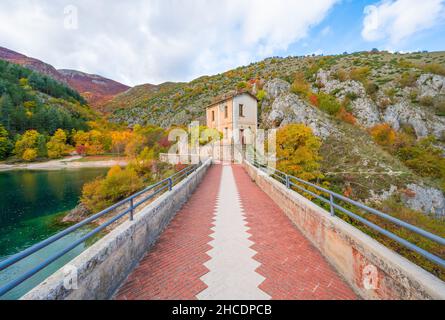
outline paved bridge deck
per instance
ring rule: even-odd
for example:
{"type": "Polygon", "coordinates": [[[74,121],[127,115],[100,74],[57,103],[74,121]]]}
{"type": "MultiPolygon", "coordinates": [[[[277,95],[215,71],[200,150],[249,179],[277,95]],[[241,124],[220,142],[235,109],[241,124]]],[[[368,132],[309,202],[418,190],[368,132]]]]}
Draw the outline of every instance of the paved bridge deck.
{"type": "Polygon", "coordinates": [[[153,248],[141,261],[117,293],[115,299],[220,299],[225,300],[252,299],[357,299],[353,291],[327,262],[319,252],[294,226],[273,200],[252,181],[241,166],[214,165],[185,206],[181,209],[153,248]]]}

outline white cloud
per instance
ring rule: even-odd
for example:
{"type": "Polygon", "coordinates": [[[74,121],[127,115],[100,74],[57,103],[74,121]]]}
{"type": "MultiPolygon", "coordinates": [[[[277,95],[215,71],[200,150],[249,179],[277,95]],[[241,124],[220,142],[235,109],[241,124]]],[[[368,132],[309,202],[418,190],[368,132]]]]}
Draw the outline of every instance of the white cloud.
{"type": "Polygon", "coordinates": [[[48,0],[1,0],[0,5],[0,46],[4,46],[50,63],[59,68],[71,68],[92,73],[97,73],[130,84],[149,82],[156,83],[164,81],[185,81],[201,75],[219,72],[269,56],[286,49],[292,44],[306,37],[310,29],[321,22],[338,0],[313,0],[309,6],[305,0],[241,0],[237,1],[205,0],[184,1],[178,0],[146,0],[123,1],[99,0],[95,1],[81,0],[61,0],[57,2],[48,0]],[[65,7],[72,4],[77,8],[78,29],[66,28],[65,7]]]}
{"type": "Polygon", "coordinates": [[[331,34],[332,32],[332,28],[330,26],[326,26],[328,27],[323,28],[321,32],[322,37],[323,36],[327,36],[331,34]]]}
{"type": "Polygon", "coordinates": [[[367,6],[364,11],[365,17],[363,22],[362,37],[367,41],[375,41],[382,40],[387,41],[392,45],[396,44],[421,31],[429,29],[436,26],[440,23],[443,23],[445,19],[445,0],[383,0],[375,5],[367,6]]]}

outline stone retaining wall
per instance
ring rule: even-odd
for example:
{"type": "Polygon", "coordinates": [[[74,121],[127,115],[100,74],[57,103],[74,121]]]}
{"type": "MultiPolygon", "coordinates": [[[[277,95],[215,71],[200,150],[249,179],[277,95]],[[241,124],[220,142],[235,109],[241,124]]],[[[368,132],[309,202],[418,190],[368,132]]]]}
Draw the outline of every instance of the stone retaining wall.
{"type": "Polygon", "coordinates": [[[433,275],[382,245],[356,228],[337,217],[333,217],[326,211],[299,194],[289,189],[253,166],[245,162],[244,167],[250,176],[264,192],[268,194],[280,207],[297,227],[314,245],[363,299],[445,299],[445,283],[433,275]]]}
{"type": "Polygon", "coordinates": [[[174,187],[172,191],[164,194],[148,205],[135,215],[134,221],[126,221],[117,227],[107,235],[27,294],[21,299],[28,300],[60,300],[64,299],[87,300],[109,299],[141,259],[156,241],[165,228],[177,212],[189,198],[203,178],[212,161],[208,159],[202,167],[174,187]],[[73,274],[77,274],[77,289],[73,288],[69,281],[73,274]]]}

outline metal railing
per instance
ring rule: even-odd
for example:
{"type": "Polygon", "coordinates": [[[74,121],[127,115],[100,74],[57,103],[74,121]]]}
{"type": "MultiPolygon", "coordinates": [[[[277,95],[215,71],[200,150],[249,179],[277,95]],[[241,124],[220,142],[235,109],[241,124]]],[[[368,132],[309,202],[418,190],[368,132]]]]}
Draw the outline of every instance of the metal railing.
{"type": "Polygon", "coordinates": [[[403,246],[419,254],[430,261],[444,268],[445,268],[445,260],[429,252],[406,240],[383,228],[336,203],[336,199],[354,206],[366,212],[374,215],[426,238],[441,245],[445,245],[445,239],[422,229],[407,223],[375,209],[369,207],[358,202],[324,188],[312,183],[303,180],[273,168],[263,165],[253,159],[250,163],[255,167],[266,173],[273,178],[283,184],[289,189],[295,188],[304,193],[306,193],[328,205],[332,216],[336,215],[335,210],[339,210],[348,216],[358,221],[372,229],[397,242],[403,246]],[[328,199],[323,196],[305,188],[302,186],[307,186],[328,195],[328,199]]]}
{"type": "Polygon", "coordinates": [[[171,191],[173,186],[197,170],[202,164],[201,163],[189,166],[169,177],[140,191],[104,210],[40,242],[0,262],[0,271],[4,270],[14,265],[29,256],[47,247],[51,244],[104,216],[122,206],[129,206],[125,210],[117,214],[113,217],[95,228],[64,248],[22,274],[18,276],[6,284],[0,287],[0,297],[4,295],[66,254],[87,240],[98,234],[103,230],[126,216],[133,222],[135,209],[165,191],[171,191]],[[150,191],[149,195],[139,200],[137,198],[141,197],[150,191]]]}

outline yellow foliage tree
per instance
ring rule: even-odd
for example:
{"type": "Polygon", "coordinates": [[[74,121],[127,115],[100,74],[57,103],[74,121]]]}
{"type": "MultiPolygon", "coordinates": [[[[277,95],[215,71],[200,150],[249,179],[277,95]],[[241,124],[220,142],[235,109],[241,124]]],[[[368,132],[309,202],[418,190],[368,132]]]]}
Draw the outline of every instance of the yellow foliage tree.
{"type": "Polygon", "coordinates": [[[33,148],[26,148],[22,156],[22,159],[29,162],[34,161],[37,157],[37,149],[33,148]]]}
{"type": "Polygon", "coordinates": [[[17,156],[26,161],[31,161],[35,160],[38,154],[38,149],[37,151],[39,139],[41,135],[35,130],[28,130],[19,138],[15,144],[14,153],[17,156]]]}
{"type": "Polygon", "coordinates": [[[131,168],[123,169],[118,166],[116,166],[110,169],[106,177],[102,179],[98,179],[84,185],[82,192],[81,201],[91,212],[97,212],[110,206],[118,201],[127,197],[143,188],[143,180],[137,174],[135,170],[131,168]]]}
{"type": "Polygon", "coordinates": [[[112,131],[110,134],[112,142],[112,151],[120,156],[121,154],[125,152],[125,149],[127,145],[131,140],[133,136],[132,132],[126,131],[112,131]]]}
{"type": "Polygon", "coordinates": [[[315,180],[324,177],[319,170],[321,157],[319,154],[319,150],[321,146],[321,140],[313,134],[312,129],[302,124],[290,124],[278,130],[276,139],[277,147],[277,154],[278,162],[277,167],[279,170],[307,181],[315,180]]]}
{"type": "Polygon", "coordinates": [[[69,147],[66,143],[67,139],[66,133],[62,129],[58,129],[51,138],[49,142],[46,144],[48,151],[48,157],[55,159],[65,156],[69,149],[69,147]]]}

